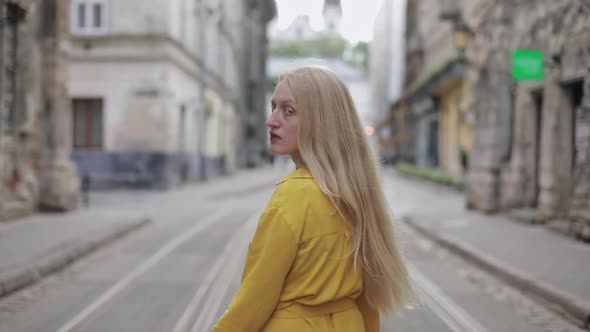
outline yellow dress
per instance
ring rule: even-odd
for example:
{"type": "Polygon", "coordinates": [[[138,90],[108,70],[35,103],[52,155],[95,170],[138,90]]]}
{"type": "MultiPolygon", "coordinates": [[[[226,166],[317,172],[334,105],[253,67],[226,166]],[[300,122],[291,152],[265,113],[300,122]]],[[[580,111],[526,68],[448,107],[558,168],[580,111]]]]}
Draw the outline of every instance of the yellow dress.
{"type": "Polygon", "coordinates": [[[363,275],[360,263],[355,267],[350,251],[351,241],[349,228],[336,211],[326,195],[321,191],[305,167],[301,167],[281,180],[264,212],[260,217],[255,235],[251,241],[240,286],[231,304],[213,329],[214,332],[244,331],[285,332],[328,331],[349,332],[379,332],[379,313],[368,304],[363,295],[363,275]]]}

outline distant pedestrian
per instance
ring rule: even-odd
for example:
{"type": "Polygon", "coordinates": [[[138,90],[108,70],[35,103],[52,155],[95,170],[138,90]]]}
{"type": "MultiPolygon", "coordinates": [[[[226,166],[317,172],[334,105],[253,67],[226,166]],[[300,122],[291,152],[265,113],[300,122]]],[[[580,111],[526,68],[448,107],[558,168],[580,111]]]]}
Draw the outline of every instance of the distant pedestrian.
{"type": "Polygon", "coordinates": [[[296,332],[304,331],[379,332],[379,312],[392,313],[408,304],[414,296],[411,281],[401,256],[393,233],[391,216],[378,177],[378,167],[370,148],[348,88],[332,71],[318,67],[301,67],[281,75],[272,98],[272,112],[266,123],[270,129],[271,151],[275,154],[291,156],[297,168],[280,182],[260,219],[249,249],[240,286],[231,304],[214,328],[215,332],[237,331],[296,332]]]}
{"type": "Polygon", "coordinates": [[[90,203],[90,199],[89,194],[90,196],[91,182],[91,178],[89,174],[88,173],[84,173],[82,177],[81,186],[83,204],[85,207],[89,207],[90,203]]]}

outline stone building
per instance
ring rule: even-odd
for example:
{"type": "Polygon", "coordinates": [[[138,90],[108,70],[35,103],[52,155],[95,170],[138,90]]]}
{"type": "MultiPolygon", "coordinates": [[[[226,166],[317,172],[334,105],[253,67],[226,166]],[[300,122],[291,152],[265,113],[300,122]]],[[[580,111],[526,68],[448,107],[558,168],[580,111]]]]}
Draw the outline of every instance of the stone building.
{"type": "Polygon", "coordinates": [[[266,59],[266,24],[275,14],[273,0],[258,1],[184,0],[166,1],[158,0],[142,1],[72,0],[71,38],[68,51],[70,58],[69,84],[74,121],[74,157],[82,174],[90,176],[93,187],[128,185],[165,188],[191,180],[203,180],[229,172],[247,163],[239,155],[265,121],[252,120],[263,108],[264,63],[266,59]]]}
{"type": "Polygon", "coordinates": [[[109,186],[127,183],[165,187],[185,180],[209,178],[247,165],[247,150],[259,157],[266,144],[264,127],[265,97],[266,25],[276,14],[274,0],[233,1],[207,0],[152,1],[150,6],[135,1],[79,0],[1,0],[0,6],[0,141],[0,219],[10,219],[31,213],[40,207],[53,210],[68,210],[77,204],[81,176],[90,176],[93,186],[109,186]]]}
{"type": "Polygon", "coordinates": [[[0,219],[10,219],[28,214],[40,207],[53,210],[67,210],[76,206],[79,189],[79,182],[75,166],[70,159],[71,146],[70,125],[70,105],[68,101],[67,78],[68,61],[62,46],[68,38],[69,1],[46,0],[42,1],[5,1],[0,1],[0,17],[5,18],[0,26],[0,173],[0,219]]]}
{"type": "Polygon", "coordinates": [[[405,37],[405,58],[406,68],[402,94],[393,104],[389,103],[391,110],[378,126],[380,131],[387,127],[391,133],[389,139],[383,139],[382,145],[387,147],[392,158],[415,163],[420,166],[431,167],[438,167],[461,177],[467,168],[467,160],[471,151],[472,133],[472,119],[471,110],[461,103],[467,93],[467,61],[464,49],[465,45],[464,40],[457,39],[457,33],[467,33],[460,11],[460,3],[448,1],[417,0],[408,2],[406,8],[405,37]]]}
{"type": "Polygon", "coordinates": [[[561,1],[518,1],[482,2],[480,7],[471,8],[482,17],[474,28],[477,32],[473,43],[476,74],[473,81],[476,118],[474,144],[467,198],[469,206],[489,212],[512,210],[515,216],[538,222],[568,220],[579,235],[590,239],[590,164],[589,153],[590,129],[588,120],[590,111],[590,5],[585,0],[561,1]],[[542,81],[514,81],[510,75],[511,53],[517,49],[539,49],[544,54],[544,77],[542,81]]]}
{"type": "Polygon", "coordinates": [[[392,103],[390,114],[379,124],[392,130],[388,142],[395,159],[408,161],[427,166],[436,166],[456,174],[467,171],[466,206],[490,213],[501,211],[530,222],[564,224],[584,238],[590,239],[590,128],[588,124],[590,116],[590,4],[585,0],[541,1],[446,0],[442,1],[416,0],[407,4],[405,48],[406,62],[404,91],[400,99],[392,103]],[[543,79],[535,81],[516,80],[512,75],[512,58],[515,51],[520,49],[542,51],[543,79]],[[464,53],[452,54],[450,36],[462,30],[469,31],[470,38],[464,53]],[[458,148],[465,149],[466,155],[458,154],[458,148]],[[452,121],[460,126],[448,126],[452,121]]]}

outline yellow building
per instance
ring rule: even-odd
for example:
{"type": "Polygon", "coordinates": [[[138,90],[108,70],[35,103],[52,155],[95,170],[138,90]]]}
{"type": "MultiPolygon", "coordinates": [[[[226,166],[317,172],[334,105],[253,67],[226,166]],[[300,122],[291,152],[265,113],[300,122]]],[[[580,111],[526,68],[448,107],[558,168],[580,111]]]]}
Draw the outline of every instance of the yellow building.
{"type": "Polygon", "coordinates": [[[463,21],[461,7],[452,6],[452,2],[442,2],[431,0],[424,0],[408,3],[406,10],[406,66],[403,93],[400,99],[391,107],[390,114],[380,125],[391,127],[387,142],[388,151],[394,161],[405,161],[414,163],[419,166],[438,168],[461,178],[468,167],[471,152],[473,116],[469,84],[467,79],[469,63],[466,51],[472,32],[468,25],[463,21]]]}
{"type": "Polygon", "coordinates": [[[438,143],[439,157],[439,167],[444,170],[456,176],[462,176],[468,167],[468,157],[471,153],[472,141],[472,126],[471,113],[462,107],[464,98],[466,100],[467,88],[467,83],[462,77],[446,84],[437,91],[440,102],[439,105],[439,139],[438,143]]]}

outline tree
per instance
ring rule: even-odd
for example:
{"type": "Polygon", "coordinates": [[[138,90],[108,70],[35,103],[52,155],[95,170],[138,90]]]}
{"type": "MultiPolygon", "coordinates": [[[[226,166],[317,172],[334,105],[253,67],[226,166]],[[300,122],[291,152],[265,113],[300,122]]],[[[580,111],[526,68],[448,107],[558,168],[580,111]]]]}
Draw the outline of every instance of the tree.
{"type": "Polygon", "coordinates": [[[357,43],[353,46],[347,49],[345,53],[344,60],[348,63],[367,72],[369,68],[368,69],[369,62],[368,64],[369,58],[369,44],[362,41],[357,43]]]}
{"type": "Polygon", "coordinates": [[[313,57],[336,58],[341,58],[345,50],[348,46],[348,42],[342,38],[326,36],[321,36],[313,39],[297,41],[288,41],[277,43],[275,46],[271,48],[271,54],[276,56],[297,57],[313,57]]]}

